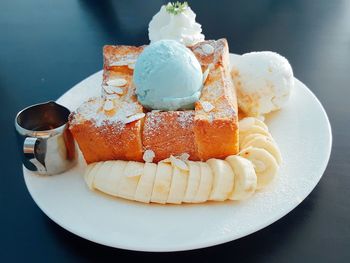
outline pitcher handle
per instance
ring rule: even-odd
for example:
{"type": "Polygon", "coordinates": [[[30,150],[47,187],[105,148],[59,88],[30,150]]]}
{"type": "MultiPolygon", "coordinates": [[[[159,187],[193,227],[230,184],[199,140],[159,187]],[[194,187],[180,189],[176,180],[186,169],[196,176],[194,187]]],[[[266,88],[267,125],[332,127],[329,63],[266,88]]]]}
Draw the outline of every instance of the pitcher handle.
{"type": "Polygon", "coordinates": [[[37,155],[37,147],[40,142],[40,138],[28,137],[24,140],[23,147],[24,156],[38,169],[36,170],[40,173],[46,173],[47,171],[45,166],[38,160],[37,155]]]}

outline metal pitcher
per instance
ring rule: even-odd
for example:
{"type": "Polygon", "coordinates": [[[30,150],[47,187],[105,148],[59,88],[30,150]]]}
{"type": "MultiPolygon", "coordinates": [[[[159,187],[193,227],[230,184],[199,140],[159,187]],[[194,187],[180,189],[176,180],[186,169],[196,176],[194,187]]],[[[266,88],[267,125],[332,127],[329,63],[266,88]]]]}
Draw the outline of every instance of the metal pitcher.
{"type": "Polygon", "coordinates": [[[67,108],[52,101],[48,102],[29,106],[18,113],[15,119],[15,126],[17,134],[19,148],[24,166],[28,169],[37,173],[47,175],[51,175],[61,173],[69,169],[76,163],[77,157],[77,152],[73,137],[68,128],[68,119],[70,112],[67,108]]]}

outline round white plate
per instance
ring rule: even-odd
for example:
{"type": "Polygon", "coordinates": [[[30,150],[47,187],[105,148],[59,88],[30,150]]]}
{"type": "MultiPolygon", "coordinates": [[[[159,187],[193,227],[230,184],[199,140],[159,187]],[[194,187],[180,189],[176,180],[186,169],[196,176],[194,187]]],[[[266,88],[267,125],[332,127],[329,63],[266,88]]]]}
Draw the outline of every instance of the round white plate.
{"type": "MultiPolygon", "coordinates": [[[[148,251],[173,251],[186,250],[210,246],[230,241],[248,235],[269,225],[284,216],[298,205],[313,189],[321,178],[329,159],[332,141],[330,124],[326,114],[321,104],[309,89],[297,79],[289,102],[285,108],[269,117],[267,121],[272,134],[279,145],[284,159],[277,178],[269,187],[257,193],[251,198],[242,202],[215,202],[193,205],[150,205],[114,198],[98,193],[90,191],[87,187],[82,177],[85,164],[82,158],[76,167],[66,173],[49,177],[36,176],[27,170],[23,169],[26,185],[33,199],[45,214],[60,226],[75,234],[91,241],[109,246],[133,250],[148,251]]],[[[73,110],[86,99],[99,93],[102,76],[102,70],[79,83],[58,99],[58,102],[73,110]]]]}

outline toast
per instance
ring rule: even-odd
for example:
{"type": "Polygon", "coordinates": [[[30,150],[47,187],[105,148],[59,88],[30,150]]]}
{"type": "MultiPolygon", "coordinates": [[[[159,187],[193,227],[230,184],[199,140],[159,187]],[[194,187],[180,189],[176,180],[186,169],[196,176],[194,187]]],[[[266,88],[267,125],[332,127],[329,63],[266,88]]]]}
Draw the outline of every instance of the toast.
{"type": "Polygon", "coordinates": [[[103,88],[102,97],[93,99],[85,103],[70,115],[70,128],[82,152],[87,163],[117,159],[141,161],[144,150],[152,150],[155,154],[154,163],[173,155],[178,155],[188,152],[190,160],[200,160],[204,161],[210,158],[223,158],[238,152],[238,114],[236,96],[229,70],[229,55],[227,42],[224,38],[216,41],[212,40],[202,42],[190,48],[200,63],[203,71],[207,77],[204,83],[200,99],[195,105],[195,110],[177,111],[148,111],[137,100],[135,93],[135,87],[132,81],[133,67],[138,55],[142,52],[144,47],[122,46],[105,46],[103,50],[104,56],[103,88]],[[120,87],[118,95],[106,93],[111,82],[116,79],[124,79],[127,83],[120,87]],[[103,104],[110,100],[113,104],[113,109],[105,111],[103,104]],[[213,48],[212,52],[208,52],[206,48],[209,44],[213,48]]]}

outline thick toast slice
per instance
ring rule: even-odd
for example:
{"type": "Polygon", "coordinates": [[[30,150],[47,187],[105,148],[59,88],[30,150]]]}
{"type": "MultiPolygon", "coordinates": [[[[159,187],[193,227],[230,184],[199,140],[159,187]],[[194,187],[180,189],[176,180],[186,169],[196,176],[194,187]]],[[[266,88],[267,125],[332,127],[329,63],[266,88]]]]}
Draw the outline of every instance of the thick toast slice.
{"type": "Polygon", "coordinates": [[[187,111],[176,111],[158,112],[154,111],[147,113],[145,120],[142,139],[145,150],[152,150],[155,154],[154,163],[167,158],[171,155],[180,155],[187,152],[192,160],[199,160],[199,157],[197,153],[196,143],[194,131],[194,124],[195,110],[189,110],[187,111]]]}
{"type": "Polygon", "coordinates": [[[148,149],[154,151],[155,155],[154,161],[157,162],[170,156],[188,153],[191,160],[206,160],[210,158],[222,158],[238,152],[238,116],[236,96],[229,72],[228,44],[224,38],[217,41],[204,41],[191,48],[202,66],[204,72],[210,72],[204,84],[200,101],[196,103],[195,110],[181,111],[170,111],[166,112],[152,111],[147,113],[145,118],[139,115],[147,111],[138,103],[135,93],[135,88],[132,81],[133,67],[137,57],[144,47],[122,46],[104,46],[104,61],[103,88],[108,86],[116,79],[125,79],[128,83],[121,87],[122,91],[119,95],[110,95],[103,91],[102,99],[95,99],[82,105],[76,112],[71,115],[71,124],[70,128],[87,162],[103,161],[112,159],[133,160],[138,161],[142,160],[143,151],[148,149]],[[103,104],[108,100],[112,101],[114,108],[111,113],[103,110],[103,104]],[[125,124],[125,115],[138,116],[139,118],[125,124]],[[85,112],[87,107],[93,110],[87,114],[85,112]],[[211,105],[210,111],[202,105],[211,105]]]}
{"type": "Polygon", "coordinates": [[[141,137],[144,117],[140,117],[143,113],[143,107],[137,100],[132,79],[133,73],[133,67],[137,57],[144,47],[114,46],[107,46],[103,47],[104,65],[102,89],[102,94],[101,98],[94,98],[80,106],[70,117],[70,129],[79,146],[87,163],[117,159],[122,160],[127,160],[142,161],[143,149],[141,137]],[[108,100],[113,106],[113,110],[109,111],[104,111],[104,106],[108,100]],[[121,86],[115,87],[112,82],[116,80],[122,80],[127,83],[121,86]],[[105,91],[109,88],[116,88],[121,92],[109,94],[105,91]]]}
{"type": "Polygon", "coordinates": [[[236,93],[230,74],[229,51],[226,39],[220,39],[216,41],[204,41],[192,47],[194,53],[201,64],[204,71],[209,68],[209,73],[203,87],[200,99],[196,104],[195,109],[195,121],[194,130],[198,155],[201,160],[206,160],[210,158],[224,158],[229,155],[235,154],[239,151],[238,136],[238,113],[236,93]],[[210,50],[207,45],[213,46],[213,52],[204,52],[210,50]],[[204,106],[210,105],[210,108],[204,106]]]}

